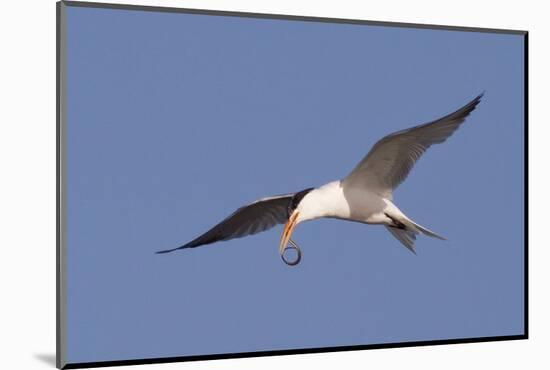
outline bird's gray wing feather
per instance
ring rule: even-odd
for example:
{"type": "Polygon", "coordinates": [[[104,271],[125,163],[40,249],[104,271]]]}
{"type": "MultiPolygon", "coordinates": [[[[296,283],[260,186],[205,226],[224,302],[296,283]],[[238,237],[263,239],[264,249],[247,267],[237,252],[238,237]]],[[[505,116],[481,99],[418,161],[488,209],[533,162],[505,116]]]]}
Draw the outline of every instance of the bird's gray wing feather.
{"type": "Polygon", "coordinates": [[[286,222],[288,218],[288,208],[293,199],[294,194],[287,194],[283,195],[264,198],[238,209],[232,214],[205,233],[181,247],[157,252],[158,253],[168,253],[179,249],[192,248],[213,243],[219,241],[223,241],[255,234],[269,229],[278,224],[286,222]]]}
{"type": "Polygon", "coordinates": [[[362,187],[366,188],[384,197],[391,198],[392,191],[403,182],[416,162],[431,145],[442,143],[456,131],[478,104],[483,95],[481,94],[458,110],[434,121],[390,134],[378,141],[363,159],[343,181],[344,185],[362,187]]]}

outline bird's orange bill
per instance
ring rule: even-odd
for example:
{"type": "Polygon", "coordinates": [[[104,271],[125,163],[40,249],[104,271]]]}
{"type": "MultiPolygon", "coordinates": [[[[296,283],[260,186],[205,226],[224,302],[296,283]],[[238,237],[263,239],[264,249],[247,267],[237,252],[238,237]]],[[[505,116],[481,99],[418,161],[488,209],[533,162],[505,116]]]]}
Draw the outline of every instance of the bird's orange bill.
{"type": "Polygon", "coordinates": [[[300,213],[296,211],[291,214],[291,215],[284,227],[281,239],[279,250],[280,255],[283,255],[286,246],[289,240],[296,225],[297,218],[299,214],[300,213]]]}

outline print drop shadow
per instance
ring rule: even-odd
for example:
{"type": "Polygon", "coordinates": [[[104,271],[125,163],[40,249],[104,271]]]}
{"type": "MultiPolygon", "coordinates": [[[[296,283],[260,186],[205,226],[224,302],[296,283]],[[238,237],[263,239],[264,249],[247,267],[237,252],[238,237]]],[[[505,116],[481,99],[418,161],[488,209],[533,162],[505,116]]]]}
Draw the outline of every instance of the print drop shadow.
{"type": "Polygon", "coordinates": [[[56,355],[53,353],[37,353],[39,354],[34,354],[34,358],[41,361],[42,362],[53,367],[57,366],[56,365],[56,355]]]}

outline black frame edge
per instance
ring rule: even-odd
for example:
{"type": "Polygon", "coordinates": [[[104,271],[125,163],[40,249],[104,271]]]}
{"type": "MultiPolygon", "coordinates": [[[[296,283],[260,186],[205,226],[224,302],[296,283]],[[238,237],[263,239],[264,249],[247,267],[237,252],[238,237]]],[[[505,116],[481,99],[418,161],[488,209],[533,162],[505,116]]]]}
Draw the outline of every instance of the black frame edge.
{"type": "Polygon", "coordinates": [[[524,163],[523,176],[524,197],[523,202],[524,209],[523,214],[523,220],[524,224],[523,229],[524,242],[523,263],[524,301],[524,321],[523,326],[526,340],[529,336],[529,32],[525,32],[523,39],[523,81],[524,85],[523,92],[523,123],[524,127],[523,142],[523,159],[524,163]]]}
{"type": "Polygon", "coordinates": [[[59,152],[59,107],[60,103],[59,92],[59,75],[60,71],[59,58],[59,41],[61,32],[60,31],[60,11],[61,3],[57,2],[56,5],[56,367],[60,368],[62,365],[60,361],[61,354],[60,353],[61,339],[59,327],[61,316],[60,310],[59,293],[60,278],[59,273],[60,258],[59,247],[59,227],[60,223],[59,216],[59,196],[60,190],[59,183],[60,175],[58,166],[60,157],[59,152]]]}
{"type": "Polygon", "coordinates": [[[153,6],[108,3],[76,1],[70,0],[61,1],[68,6],[79,7],[145,11],[194,14],[202,15],[235,17],[294,21],[315,22],[365,25],[378,26],[382,26],[438,30],[492,33],[523,35],[528,32],[524,30],[495,29],[476,27],[463,27],[459,26],[396,22],[378,21],[341,18],[276,14],[234,11],[212,10],[206,9],[153,6]]]}
{"type": "Polygon", "coordinates": [[[526,335],[512,335],[508,336],[486,337],[475,338],[455,339],[436,340],[378,344],[351,346],[314,348],[282,350],[219,354],[189,356],[156,358],[146,359],[124,360],[106,361],[79,363],[69,363],[62,368],[64,369],[70,369],[121,366],[151,364],[182,362],[213,360],[245,358],[305,354],[310,354],[332,352],[357,351],[371,349],[378,349],[401,348],[439,345],[460,344],[503,341],[518,340],[522,340],[527,339],[526,335]]]}
{"type": "Polygon", "coordinates": [[[65,106],[65,75],[66,71],[65,58],[66,16],[64,1],[56,2],[56,367],[60,369],[66,366],[66,337],[65,332],[66,324],[65,320],[66,316],[66,284],[65,273],[66,269],[65,260],[65,240],[64,236],[65,222],[64,201],[65,187],[64,183],[65,179],[64,158],[65,151],[64,136],[65,116],[64,112],[65,106]]]}

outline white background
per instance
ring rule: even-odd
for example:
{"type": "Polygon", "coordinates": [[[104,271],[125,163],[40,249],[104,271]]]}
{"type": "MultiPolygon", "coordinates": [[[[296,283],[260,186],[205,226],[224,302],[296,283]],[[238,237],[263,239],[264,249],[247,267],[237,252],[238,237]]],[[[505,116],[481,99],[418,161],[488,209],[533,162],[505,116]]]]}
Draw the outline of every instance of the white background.
{"type": "MultiPolygon", "coordinates": [[[[0,28],[0,92],[2,96],[0,108],[0,249],[0,283],[2,302],[0,306],[0,367],[8,369],[28,369],[53,368],[55,347],[55,2],[51,0],[6,1],[2,5],[0,28]]],[[[548,217],[544,210],[548,203],[547,150],[550,124],[547,112],[550,97],[548,91],[550,27],[543,1],[427,1],[331,1],[273,0],[260,2],[249,0],[213,1],[130,1],[126,3],[182,7],[418,23],[530,30],[530,187],[530,339],[521,341],[471,344],[305,355],[154,365],[143,365],[138,368],[191,369],[244,369],[292,367],[300,368],[311,367],[329,369],[340,367],[355,369],[373,368],[454,369],[483,368],[516,369],[520,367],[540,368],[549,363],[546,353],[550,348],[549,321],[550,312],[547,265],[550,247],[545,239],[548,217]]],[[[490,217],[491,210],[480,210],[490,217]]]]}

